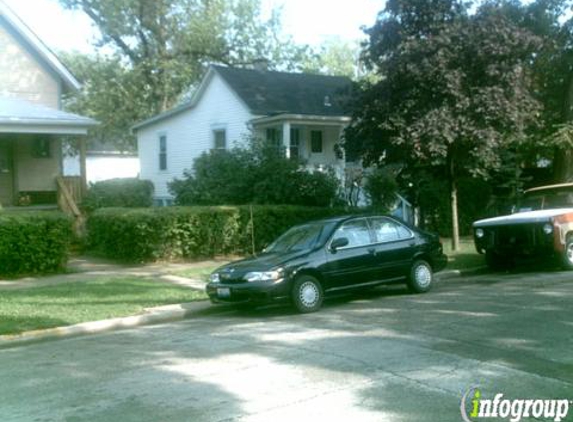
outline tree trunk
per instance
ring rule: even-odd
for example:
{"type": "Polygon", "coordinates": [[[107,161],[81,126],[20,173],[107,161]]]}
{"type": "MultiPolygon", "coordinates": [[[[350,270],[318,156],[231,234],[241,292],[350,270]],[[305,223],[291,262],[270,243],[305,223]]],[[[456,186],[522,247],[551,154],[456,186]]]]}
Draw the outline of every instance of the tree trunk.
{"type": "MultiPolygon", "coordinates": [[[[573,152],[571,149],[559,148],[555,148],[553,164],[553,176],[555,182],[569,182],[573,180],[573,152]]],[[[563,116],[564,122],[570,122],[573,118],[573,77],[569,79],[567,93],[565,96],[563,107],[563,116]]]]}
{"type": "Polygon", "coordinates": [[[457,186],[455,170],[454,157],[454,152],[450,149],[447,160],[448,164],[448,173],[450,184],[450,202],[451,206],[452,226],[452,251],[459,251],[459,232],[457,190],[457,186]]]}
{"type": "Polygon", "coordinates": [[[455,180],[452,176],[451,185],[451,201],[452,223],[452,251],[459,251],[459,232],[458,213],[457,190],[457,185],[455,180]]]}

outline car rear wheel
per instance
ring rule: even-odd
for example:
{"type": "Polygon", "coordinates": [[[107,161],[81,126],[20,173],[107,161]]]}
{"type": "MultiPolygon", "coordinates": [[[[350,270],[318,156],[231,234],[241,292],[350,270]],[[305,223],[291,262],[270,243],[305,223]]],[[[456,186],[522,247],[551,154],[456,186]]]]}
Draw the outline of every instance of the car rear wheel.
{"type": "Polygon", "coordinates": [[[573,235],[569,235],[567,238],[564,251],[563,254],[563,260],[562,258],[563,267],[568,270],[573,270],[573,235]]]}
{"type": "Polygon", "coordinates": [[[414,262],[411,268],[407,283],[410,290],[415,293],[423,293],[428,291],[431,289],[433,281],[433,272],[431,267],[429,263],[423,260],[418,260],[414,262]]]}
{"type": "Polygon", "coordinates": [[[321,307],[323,299],[323,291],[319,281],[316,278],[309,275],[302,275],[295,280],[292,291],[292,301],[297,310],[302,313],[308,313],[317,311],[321,307]]]}

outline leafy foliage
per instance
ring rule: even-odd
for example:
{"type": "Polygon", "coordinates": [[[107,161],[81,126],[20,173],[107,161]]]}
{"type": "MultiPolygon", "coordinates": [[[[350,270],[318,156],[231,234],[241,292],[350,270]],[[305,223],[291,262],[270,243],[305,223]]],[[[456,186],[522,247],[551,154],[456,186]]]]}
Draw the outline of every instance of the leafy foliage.
{"type": "Polygon", "coordinates": [[[176,179],[170,183],[169,187],[179,205],[239,205],[252,203],[261,204],[283,204],[313,206],[330,206],[337,196],[338,183],[333,174],[319,172],[309,173],[300,169],[300,162],[286,158],[282,150],[252,141],[251,146],[247,148],[235,148],[229,151],[211,151],[203,154],[196,159],[192,171],[185,171],[183,179],[176,179]]]}
{"type": "Polygon", "coordinates": [[[396,194],[398,190],[398,184],[394,175],[387,168],[376,168],[367,175],[366,182],[364,187],[366,192],[369,196],[373,207],[384,209],[387,209],[393,205],[396,201],[396,194]]]}
{"type": "Polygon", "coordinates": [[[343,214],[343,210],[331,208],[280,206],[243,206],[239,207],[174,207],[139,209],[117,209],[111,208],[96,210],[88,220],[88,240],[89,248],[110,258],[135,262],[187,259],[227,254],[244,254],[252,252],[254,243],[255,250],[259,251],[291,226],[311,220],[343,214]]]}
{"type": "Polygon", "coordinates": [[[83,207],[90,210],[105,207],[150,207],[153,203],[153,197],[154,187],[151,181],[134,178],[117,178],[93,183],[90,186],[87,194],[82,203],[83,207]]]}
{"type": "Polygon", "coordinates": [[[70,99],[73,110],[95,118],[105,124],[96,134],[114,143],[117,136],[121,147],[132,146],[134,139],[129,133],[129,127],[139,121],[173,107],[182,100],[197,83],[209,63],[213,62],[236,66],[243,66],[265,61],[270,68],[295,69],[308,48],[298,46],[281,34],[280,15],[275,11],[268,20],[261,19],[260,0],[59,0],[64,7],[84,11],[100,31],[101,37],[96,46],[103,52],[94,58],[68,54],[66,62],[73,72],[77,72],[87,88],[70,99]]]}
{"type": "Polygon", "coordinates": [[[443,175],[449,183],[452,200],[453,238],[457,241],[457,182],[461,176],[487,177],[490,171],[500,166],[499,151],[525,139],[535,123],[542,106],[533,94],[533,80],[529,64],[541,44],[539,37],[513,23],[495,6],[480,7],[475,14],[468,14],[464,2],[455,0],[394,0],[389,2],[375,25],[368,30],[369,42],[366,46],[365,57],[367,64],[381,76],[377,81],[364,83],[362,93],[357,100],[352,123],[346,132],[346,148],[351,156],[362,156],[366,163],[399,163],[405,172],[415,173],[425,166],[442,169],[443,175]]]}
{"type": "Polygon", "coordinates": [[[34,212],[28,211],[19,213],[3,211],[0,215],[0,275],[16,275],[53,272],[63,269],[67,261],[68,251],[72,238],[72,224],[70,219],[63,214],[54,212],[34,212]]]}

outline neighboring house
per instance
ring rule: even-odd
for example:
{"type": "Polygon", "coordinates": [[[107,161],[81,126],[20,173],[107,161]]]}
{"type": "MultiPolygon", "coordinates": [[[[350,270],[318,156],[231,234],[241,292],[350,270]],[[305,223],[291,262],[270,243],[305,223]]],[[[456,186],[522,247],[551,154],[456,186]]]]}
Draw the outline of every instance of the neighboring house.
{"type": "MultiPolygon", "coordinates": [[[[58,190],[57,178],[63,174],[62,153],[62,140],[69,140],[80,143],[80,150],[84,150],[83,144],[88,128],[96,124],[93,119],[61,111],[61,95],[71,90],[79,90],[79,83],[60,61],[24,23],[4,4],[0,0],[0,204],[4,206],[17,205],[24,202],[28,204],[51,203],[55,204],[58,190]]],[[[85,185],[85,170],[83,176],[85,185]]]]}
{"type": "MultiPolygon", "coordinates": [[[[126,151],[121,151],[107,144],[88,142],[86,157],[86,175],[88,184],[114,178],[134,178],[138,177],[140,172],[139,160],[137,153],[126,151]]],[[[81,171],[79,155],[72,155],[66,154],[64,158],[64,174],[69,176],[76,175],[80,175],[81,171]]]]}
{"type": "Polygon", "coordinates": [[[142,179],[151,180],[155,187],[156,203],[165,205],[173,202],[167,186],[172,179],[182,177],[184,170],[192,168],[194,159],[210,149],[228,149],[238,144],[244,144],[251,134],[277,146],[283,146],[288,157],[300,157],[310,170],[332,168],[341,179],[346,165],[344,158],[334,152],[343,130],[350,120],[344,108],[345,101],[350,94],[351,82],[349,78],[318,75],[301,74],[211,66],[191,101],[164,113],[137,124],[133,128],[137,136],[142,179]]]}

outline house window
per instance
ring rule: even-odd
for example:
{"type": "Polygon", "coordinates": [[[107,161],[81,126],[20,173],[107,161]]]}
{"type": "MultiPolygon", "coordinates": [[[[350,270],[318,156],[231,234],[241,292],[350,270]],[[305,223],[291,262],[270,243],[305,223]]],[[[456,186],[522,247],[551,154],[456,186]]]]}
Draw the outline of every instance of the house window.
{"type": "Polygon", "coordinates": [[[159,138],[159,170],[167,170],[167,136],[162,134],[159,138]]]}
{"type": "Polygon", "coordinates": [[[266,138],[268,145],[273,146],[279,149],[282,147],[282,134],[280,130],[276,128],[267,128],[266,131],[266,138]]]}
{"type": "Polygon", "coordinates": [[[50,140],[46,138],[38,138],[34,140],[32,146],[32,156],[35,158],[48,158],[51,156],[50,149],[50,140]]]}
{"type": "Polygon", "coordinates": [[[323,135],[322,131],[318,131],[314,130],[312,131],[311,132],[311,152],[314,153],[322,153],[323,151],[323,135]]]}
{"type": "Polygon", "coordinates": [[[300,151],[300,130],[297,128],[291,128],[290,133],[290,137],[289,156],[291,159],[295,159],[299,157],[300,151]]]}
{"type": "Polygon", "coordinates": [[[214,149],[217,150],[224,150],[227,148],[226,139],[226,131],[227,130],[224,129],[220,130],[215,130],[213,131],[214,143],[214,149]]]}

